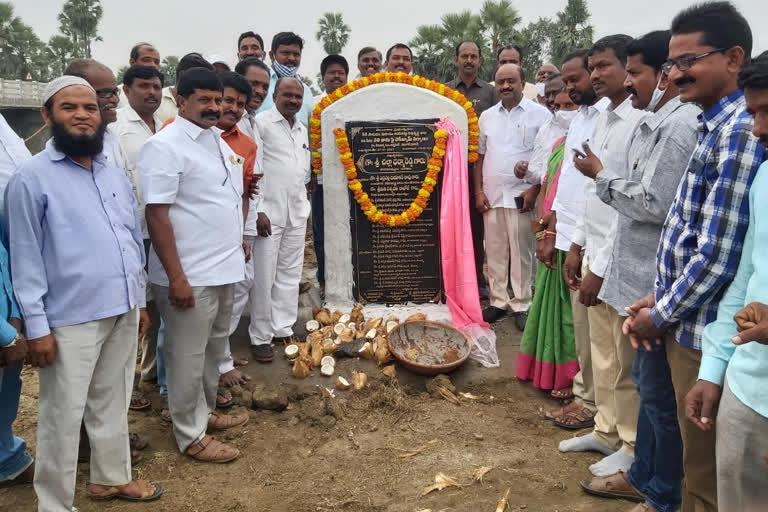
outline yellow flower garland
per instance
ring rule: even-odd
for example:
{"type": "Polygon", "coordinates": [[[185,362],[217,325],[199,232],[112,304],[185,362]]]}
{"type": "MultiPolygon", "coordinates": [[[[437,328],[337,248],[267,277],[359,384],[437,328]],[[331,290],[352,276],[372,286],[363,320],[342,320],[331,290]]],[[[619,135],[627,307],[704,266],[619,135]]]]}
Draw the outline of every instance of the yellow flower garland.
{"type": "Polygon", "coordinates": [[[471,101],[458,91],[437,82],[415,75],[410,75],[400,72],[395,73],[387,72],[381,72],[348,83],[322,98],[314,108],[310,122],[310,133],[312,152],[312,166],[314,174],[320,174],[322,170],[322,162],[321,153],[317,150],[321,149],[321,115],[322,111],[336,101],[356,90],[369,86],[381,83],[401,83],[430,90],[455,102],[466,110],[468,118],[468,159],[470,163],[478,159],[479,130],[478,117],[471,101]]]}
{"type": "Polygon", "coordinates": [[[437,183],[437,179],[442,167],[443,158],[446,152],[447,132],[441,129],[434,132],[435,142],[432,153],[427,166],[427,173],[418,192],[416,197],[408,208],[397,215],[389,214],[378,209],[363,188],[362,184],[357,178],[357,170],[354,162],[346,133],[343,129],[338,128],[333,131],[339,153],[348,181],[348,187],[353,193],[355,199],[370,222],[387,226],[404,226],[416,220],[427,206],[430,197],[437,183]]]}

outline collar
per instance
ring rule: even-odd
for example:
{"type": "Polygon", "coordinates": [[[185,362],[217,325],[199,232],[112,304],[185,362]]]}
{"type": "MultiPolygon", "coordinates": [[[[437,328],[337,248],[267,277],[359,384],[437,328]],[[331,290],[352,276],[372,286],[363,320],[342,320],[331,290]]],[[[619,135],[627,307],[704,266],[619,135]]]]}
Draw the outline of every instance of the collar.
{"type": "Polygon", "coordinates": [[[589,117],[607,110],[610,104],[610,100],[607,98],[602,98],[593,105],[583,105],[579,108],[585,116],[589,117]]]}
{"type": "Polygon", "coordinates": [[[197,140],[201,134],[207,131],[193,123],[180,116],[176,116],[173,122],[174,125],[178,125],[192,140],[197,140]]]}
{"type": "Polygon", "coordinates": [[[630,96],[627,96],[623,102],[614,108],[611,109],[610,102],[606,110],[611,113],[623,120],[627,120],[634,109],[631,103],[630,96]]]}
{"type": "MultiPolygon", "coordinates": [[[[133,122],[144,122],[144,121],[128,102],[126,106],[121,108],[125,113],[126,119],[133,122]]],[[[162,124],[157,116],[156,111],[153,115],[153,119],[155,123],[156,127],[156,131],[159,130],[162,124]]]]}
{"type": "MultiPolygon", "coordinates": [[[[57,149],[54,143],[53,137],[51,137],[46,143],[44,151],[47,153],[51,161],[58,162],[63,160],[69,158],[66,154],[62,152],[57,149]]],[[[103,163],[105,158],[102,152],[92,157],[92,160],[95,162],[103,163]]],[[[71,162],[75,163],[74,161],[71,162]]]]}
{"type": "Polygon", "coordinates": [[[289,130],[293,130],[300,129],[299,125],[301,125],[297,112],[293,127],[291,127],[288,121],[284,117],[277,109],[274,105],[268,112],[271,117],[273,122],[277,123],[284,122],[286,126],[289,130]]]}
{"type": "Polygon", "coordinates": [[[509,111],[503,106],[503,102],[500,100],[495,108],[497,111],[505,113],[510,113],[514,111],[519,109],[524,111],[529,110],[530,106],[527,102],[531,101],[523,97],[519,103],[509,111]]]}
{"type": "Polygon", "coordinates": [[[708,131],[713,131],[721,124],[728,120],[739,107],[743,106],[745,102],[743,92],[740,88],[730,94],[720,99],[713,107],[699,115],[699,121],[703,123],[708,131]]]}
{"type": "Polygon", "coordinates": [[[679,108],[683,106],[683,104],[680,99],[679,95],[670,100],[665,104],[658,111],[646,116],[642,123],[648,127],[652,131],[654,131],[669,117],[679,108]]]}
{"type": "Polygon", "coordinates": [[[452,81],[453,85],[452,88],[456,88],[463,85],[469,89],[474,87],[478,88],[482,88],[489,84],[487,83],[477,77],[473,80],[469,86],[466,86],[466,83],[460,78],[462,77],[458,77],[452,81]]]}
{"type": "Polygon", "coordinates": [[[239,137],[242,133],[242,131],[238,129],[237,123],[230,128],[230,129],[225,131],[221,131],[220,134],[222,138],[239,137]]]}

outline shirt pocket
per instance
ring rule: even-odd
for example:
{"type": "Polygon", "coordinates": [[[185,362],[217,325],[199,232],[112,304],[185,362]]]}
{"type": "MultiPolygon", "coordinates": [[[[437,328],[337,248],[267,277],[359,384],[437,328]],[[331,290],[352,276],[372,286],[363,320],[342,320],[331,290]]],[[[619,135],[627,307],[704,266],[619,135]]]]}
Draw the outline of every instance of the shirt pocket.
{"type": "Polygon", "coordinates": [[[538,132],[537,128],[533,127],[523,126],[521,130],[522,134],[522,146],[527,150],[533,150],[534,145],[534,141],[538,132]]]}

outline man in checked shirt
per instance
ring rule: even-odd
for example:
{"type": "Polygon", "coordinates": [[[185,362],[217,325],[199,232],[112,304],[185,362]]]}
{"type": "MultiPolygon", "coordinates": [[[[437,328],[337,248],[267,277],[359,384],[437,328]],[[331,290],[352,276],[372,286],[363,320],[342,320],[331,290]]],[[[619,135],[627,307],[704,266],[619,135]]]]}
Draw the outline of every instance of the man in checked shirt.
{"type": "Polygon", "coordinates": [[[685,395],[696,382],[701,358],[701,344],[704,327],[716,319],[718,305],[739,264],[743,242],[749,222],[748,192],[757,170],[765,157],[764,149],[752,134],[752,120],[746,109],[743,93],[738,87],[738,73],[752,51],[752,37],[749,23],[729,2],[711,2],[693,6],[679,13],[672,23],[669,57],[663,68],[673,83],[680,88],[681,101],[697,103],[704,111],[699,117],[698,142],[665,223],[657,255],[657,274],[655,292],[628,308],[630,315],[624,326],[625,332],[636,339],[665,344],[677,403],[679,423],[684,446],[683,463],[685,478],[682,496],[682,511],[717,511],[714,430],[701,431],[685,418],[685,395]]]}

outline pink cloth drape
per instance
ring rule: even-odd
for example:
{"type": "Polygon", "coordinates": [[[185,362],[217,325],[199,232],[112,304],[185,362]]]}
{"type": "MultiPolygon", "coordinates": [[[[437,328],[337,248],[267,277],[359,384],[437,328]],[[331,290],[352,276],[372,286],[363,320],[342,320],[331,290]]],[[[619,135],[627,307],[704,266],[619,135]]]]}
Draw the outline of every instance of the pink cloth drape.
{"type": "Polygon", "coordinates": [[[435,126],[448,132],[446,154],[443,161],[440,224],[441,257],[443,278],[447,303],[455,326],[469,335],[473,339],[472,357],[487,366],[498,366],[498,361],[495,348],[495,336],[487,323],[483,321],[478,292],[471,227],[469,219],[470,201],[468,190],[468,181],[469,177],[462,137],[454,122],[446,118],[438,122],[435,126]]]}

